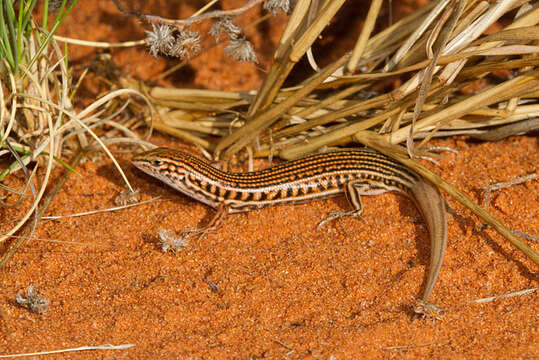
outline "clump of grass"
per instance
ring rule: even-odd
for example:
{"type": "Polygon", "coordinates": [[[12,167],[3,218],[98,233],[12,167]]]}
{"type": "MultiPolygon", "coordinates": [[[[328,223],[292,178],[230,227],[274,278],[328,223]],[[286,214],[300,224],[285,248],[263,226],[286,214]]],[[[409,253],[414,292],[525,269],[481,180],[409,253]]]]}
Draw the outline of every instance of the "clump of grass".
{"type": "MultiPolygon", "coordinates": [[[[0,54],[5,61],[0,66],[0,70],[4,76],[9,72],[18,77],[25,68],[31,68],[41,54],[46,48],[51,38],[72,8],[74,2],[66,9],[66,1],[56,2],[49,4],[48,0],[44,1],[43,8],[44,14],[42,27],[47,30],[48,34],[42,33],[37,41],[33,43],[28,42],[35,26],[33,22],[32,14],[38,0],[23,0],[19,1],[11,0],[5,0],[0,7],[0,54]],[[48,14],[49,8],[55,11],[56,15],[53,20],[50,31],[48,28],[48,14]],[[28,51],[30,47],[34,51],[28,51]]],[[[21,79],[25,78],[24,74],[21,79]]]]}
{"type": "Polygon", "coordinates": [[[2,207],[22,207],[21,203],[27,192],[28,188],[32,189],[34,199],[30,206],[25,205],[20,217],[14,221],[15,225],[0,235],[0,243],[12,236],[35,214],[34,228],[38,220],[38,211],[54,165],[59,164],[73,171],[62,159],[82,151],[86,152],[102,148],[114,161],[131,192],[132,188],[106,145],[117,143],[120,137],[126,142],[141,142],[129,128],[129,119],[111,121],[123,112],[129,101],[117,107],[110,100],[131,95],[141,95],[137,90],[123,89],[108,93],[80,111],[75,110],[74,101],[78,86],[84,78],[84,72],[76,85],[69,67],[67,48],[60,48],[53,35],[77,1],[43,2],[43,22],[39,27],[32,14],[38,0],[16,1],[8,0],[2,2],[0,16],[0,52],[2,56],[0,84],[0,160],[13,162],[0,173],[0,181],[23,170],[28,184],[19,189],[3,187],[2,191],[16,199],[10,202],[0,201],[2,207]],[[49,5],[57,11],[49,28],[49,5]],[[38,170],[44,167],[45,171],[37,182],[38,170]]]}

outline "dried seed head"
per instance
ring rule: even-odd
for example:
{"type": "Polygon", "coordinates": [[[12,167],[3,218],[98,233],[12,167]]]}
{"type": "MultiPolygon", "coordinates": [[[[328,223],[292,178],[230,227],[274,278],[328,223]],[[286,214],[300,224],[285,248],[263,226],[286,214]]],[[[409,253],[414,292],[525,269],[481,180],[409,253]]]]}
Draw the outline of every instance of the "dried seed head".
{"type": "Polygon", "coordinates": [[[50,304],[49,300],[45,298],[40,296],[36,287],[32,284],[30,284],[27,291],[26,297],[25,297],[19,293],[16,294],[16,302],[20,305],[27,308],[32,312],[38,314],[42,312],[48,308],[50,304]]]}
{"type": "Polygon", "coordinates": [[[244,38],[239,39],[231,39],[230,43],[225,49],[225,53],[239,61],[245,62],[250,61],[248,62],[258,63],[257,57],[255,53],[252,45],[249,41],[244,38]]]}
{"type": "Polygon", "coordinates": [[[156,56],[160,53],[164,53],[166,54],[174,42],[174,38],[172,34],[172,30],[170,26],[166,25],[157,25],[152,22],[152,31],[146,31],[147,36],[145,40],[147,45],[150,47],[150,55],[156,56]]]}
{"type": "Polygon", "coordinates": [[[277,15],[278,11],[280,10],[288,14],[290,11],[292,7],[291,0],[267,0],[264,4],[263,6],[265,10],[272,12],[273,16],[277,15]]]}
{"type": "Polygon", "coordinates": [[[188,246],[188,243],[186,238],[180,236],[176,236],[171,230],[165,229],[160,229],[158,232],[159,239],[159,243],[161,247],[162,252],[169,252],[167,251],[176,252],[181,251],[181,249],[188,246]]]}
{"type": "Polygon", "coordinates": [[[147,35],[146,42],[150,48],[150,52],[153,56],[157,56],[159,53],[162,54],[174,57],[185,58],[197,53],[200,51],[200,34],[197,32],[186,30],[180,27],[173,28],[167,25],[158,25],[152,24],[153,31],[146,31],[147,35]]]}
{"type": "Polygon", "coordinates": [[[118,206],[126,206],[126,205],[135,203],[139,202],[140,198],[139,189],[134,190],[132,193],[130,189],[125,189],[122,193],[118,194],[114,199],[114,204],[118,206]]]}
{"type": "Polygon", "coordinates": [[[174,57],[185,58],[189,57],[199,52],[201,48],[200,43],[200,34],[197,32],[186,30],[178,28],[174,34],[175,36],[175,40],[172,44],[167,53],[169,55],[174,57]]]}
{"type": "Polygon", "coordinates": [[[230,17],[223,17],[218,21],[214,24],[209,33],[209,34],[213,36],[218,43],[222,32],[228,35],[230,39],[238,39],[243,33],[243,29],[239,26],[233,23],[230,17]]]}

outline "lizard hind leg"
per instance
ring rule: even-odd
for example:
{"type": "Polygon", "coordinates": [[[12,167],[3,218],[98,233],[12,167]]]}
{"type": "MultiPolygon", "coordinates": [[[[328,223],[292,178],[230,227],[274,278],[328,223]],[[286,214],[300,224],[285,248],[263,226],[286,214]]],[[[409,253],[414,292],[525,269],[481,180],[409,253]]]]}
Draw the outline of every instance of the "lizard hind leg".
{"type": "MultiPolygon", "coordinates": [[[[366,222],[366,221],[361,215],[363,211],[363,205],[361,199],[361,193],[363,193],[371,187],[371,185],[362,181],[349,181],[344,188],[345,195],[348,201],[352,206],[354,210],[348,211],[339,211],[331,212],[328,217],[319,222],[318,226],[319,228],[326,224],[326,223],[337,219],[341,221],[343,217],[358,217],[366,222]]],[[[341,224],[342,227],[342,221],[341,224]]]]}

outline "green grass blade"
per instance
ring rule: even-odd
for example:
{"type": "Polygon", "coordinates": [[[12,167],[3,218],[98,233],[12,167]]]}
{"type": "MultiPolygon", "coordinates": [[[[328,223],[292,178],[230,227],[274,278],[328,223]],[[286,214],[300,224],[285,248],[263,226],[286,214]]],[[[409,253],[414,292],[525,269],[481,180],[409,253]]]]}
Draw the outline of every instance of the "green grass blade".
{"type": "MultiPolygon", "coordinates": [[[[74,6],[77,2],[77,0],[73,0],[71,4],[61,15],[60,12],[65,6],[67,0],[63,0],[62,5],[60,8],[58,15],[55,20],[51,29],[45,40],[41,45],[36,54],[31,61],[28,68],[31,68],[45,49],[60,25],[65,19],[74,6]]],[[[25,75],[22,76],[25,77],[25,75]]]]}
{"type": "MultiPolygon", "coordinates": [[[[53,155],[53,159],[57,162],[63,166],[68,170],[78,175],[80,175],[80,173],[73,168],[63,160],[53,155]]],[[[12,145],[12,148],[23,156],[21,156],[21,159],[25,160],[24,159],[31,155],[31,152],[30,152],[23,148],[15,146],[12,145]]],[[[17,161],[13,163],[1,173],[0,174],[0,181],[2,181],[11,171],[17,164],[17,161]]],[[[51,155],[47,152],[44,151],[39,154],[40,155],[50,156],[51,155]]]]}
{"type": "Polygon", "coordinates": [[[46,30],[48,30],[48,20],[49,0],[44,0],[43,9],[43,14],[42,27],[46,30]]]}
{"type": "Polygon", "coordinates": [[[15,35],[16,37],[16,44],[15,48],[17,53],[17,57],[20,63],[22,58],[24,57],[23,34],[24,34],[23,21],[24,14],[26,1],[21,1],[19,4],[19,9],[17,19],[16,27],[17,31],[15,35]]]}
{"type": "Polygon", "coordinates": [[[19,65],[18,50],[16,40],[16,33],[14,25],[15,23],[15,13],[12,4],[8,1],[4,2],[6,15],[7,31],[7,35],[11,49],[11,52],[13,56],[13,63],[12,72],[17,75],[18,72],[18,63],[19,65]]]}
{"type": "MultiPolygon", "coordinates": [[[[52,158],[63,166],[68,170],[78,175],[82,175],[67,163],[61,159],[56,157],[54,157],[52,158]]],[[[41,154],[47,155],[49,154],[44,152],[41,154]]]]}
{"type": "Polygon", "coordinates": [[[14,66],[14,59],[10,42],[8,35],[8,29],[7,25],[5,21],[4,12],[4,6],[0,6],[0,55],[4,56],[9,64],[13,72],[14,66]]]}
{"type": "Polygon", "coordinates": [[[27,11],[26,9],[23,15],[22,26],[22,28],[26,31],[26,35],[29,29],[28,27],[30,22],[32,18],[32,13],[34,9],[36,4],[37,4],[37,0],[31,0],[30,2],[27,11]]]}
{"type": "MultiPolygon", "coordinates": [[[[0,174],[0,181],[2,181],[6,176],[10,174],[10,173],[19,163],[18,161],[14,161],[1,173],[0,174]]],[[[24,161],[24,159],[28,158],[30,155],[23,155],[22,157],[21,155],[21,160],[24,161]]]]}

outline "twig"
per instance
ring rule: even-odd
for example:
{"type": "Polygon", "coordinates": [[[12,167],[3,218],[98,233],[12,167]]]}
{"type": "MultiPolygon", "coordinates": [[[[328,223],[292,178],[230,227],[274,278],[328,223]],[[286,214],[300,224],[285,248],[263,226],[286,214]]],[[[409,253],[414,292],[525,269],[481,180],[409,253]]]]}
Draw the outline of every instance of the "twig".
{"type": "Polygon", "coordinates": [[[295,352],[295,350],[293,348],[282,342],[277,339],[273,339],[274,342],[280,345],[289,351],[286,354],[286,356],[289,356],[295,352]]]}
{"type": "Polygon", "coordinates": [[[291,351],[295,350],[293,348],[289,346],[277,339],[274,339],[272,340],[286,349],[290,351],[291,351]]]}
{"type": "Polygon", "coordinates": [[[30,353],[12,354],[6,355],[0,355],[0,358],[20,357],[41,355],[54,354],[69,352],[79,351],[98,350],[121,350],[130,348],[136,345],[134,344],[127,344],[117,345],[103,344],[105,345],[91,346],[84,346],[76,348],[71,348],[56,350],[40,352],[30,353]]]}
{"type": "MultiPolygon", "coordinates": [[[[486,190],[483,206],[486,210],[487,209],[489,201],[490,194],[492,190],[497,190],[515,185],[531,180],[538,178],[535,173],[524,176],[513,179],[507,182],[501,182],[496,184],[484,186],[480,189],[486,190]]],[[[520,231],[512,229],[511,232],[526,239],[526,240],[539,241],[539,238],[534,236],[528,235],[520,231]]]]}
{"type": "Polygon", "coordinates": [[[539,118],[534,118],[521,121],[507,125],[501,126],[476,135],[470,135],[474,138],[479,139],[485,141],[495,141],[500,140],[507,137],[518,134],[524,134],[533,131],[539,130],[539,118]]]}
{"type": "Polygon", "coordinates": [[[507,182],[502,182],[495,184],[491,185],[487,185],[481,188],[481,189],[486,190],[483,206],[486,209],[488,206],[489,199],[491,191],[496,190],[497,190],[519,184],[527,181],[530,180],[536,179],[537,177],[535,173],[533,173],[525,176],[513,179],[507,182]]]}
{"type": "Polygon", "coordinates": [[[143,14],[139,12],[125,9],[119,2],[118,0],[113,0],[118,9],[125,14],[129,16],[139,18],[150,23],[166,24],[172,26],[188,26],[206,19],[230,16],[236,16],[241,14],[263,1],[264,0],[250,0],[245,6],[230,10],[216,10],[201,15],[195,16],[185,19],[168,19],[153,15],[143,14]]]}
{"type": "Polygon", "coordinates": [[[516,235],[520,236],[525,239],[528,240],[537,242],[539,241],[539,237],[534,236],[526,234],[518,230],[513,229],[510,231],[516,235]]]}
{"type": "Polygon", "coordinates": [[[43,220],[55,220],[65,218],[84,216],[95,214],[99,213],[110,212],[127,208],[141,205],[156,201],[161,199],[160,197],[157,197],[144,201],[132,204],[115,207],[104,209],[100,209],[92,211],[77,213],[68,215],[50,216],[46,216],[40,218],[43,220]]]}
{"type": "Polygon", "coordinates": [[[484,303],[491,302],[497,299],[514,297],[517,296],[526,295],[534,292],[538,290],[539,290],[539,286],[535,288],[527,289],[515,292],[502,295],[485,298],[474,300],[469,301],[469,303],[484,303]]]}

